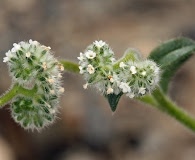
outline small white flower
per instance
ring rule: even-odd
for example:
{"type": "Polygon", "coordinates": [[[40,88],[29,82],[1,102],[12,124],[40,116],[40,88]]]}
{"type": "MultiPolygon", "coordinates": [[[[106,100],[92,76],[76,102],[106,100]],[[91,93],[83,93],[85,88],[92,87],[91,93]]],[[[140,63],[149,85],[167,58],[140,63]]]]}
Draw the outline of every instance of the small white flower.
{"type": "Polygon", "coordinates": [[[46,80],[51,84],[55,83],[54,82],[54,79],[50,78],[46,80]]]}
{"type": "Polygon", "coordinates": [[[12,45],[16,48],[15,49],[19,50],[21,47],[19,44],[15,43],[12,45]]]}
{"type": "Polygon", "coordinates": [[[88,88],[88,83],[87,83],[83,85],[83,88],[86,89],[88,88]]]}
{"type": "Polygon", "coordinates": [[[31,54],[32,53],[28,52],[25,54],[28,59],[31,55],[31,54]]]}
{"type": "Polygon", "coordinates": [[[88,59],[94,59],[96,57],[96,53],[91,50],[88,50],[85,54],[88,59]]]}
{"type": "Polygon", "coordinates": [[[114,82],[114,78],[112,76],[110,79],[111,84],[112,83],[114,82]]]}
{"type": "Polygon", "coordinates": [[[141,72],[142,75],[145,76],[146,75],[146,71],[141,72]]]}
{"type": "Polygon", "coordinates": [[[131,93],[131,92],[126,95],[130,98],[134,98],[135,95],[133,94],[135,93],[131,93]]]}
{"type": "Polygon", "coordinates": [[[62,86],[59,90],[60,93],[64,93],[65,90],[62,86]]]}
{"type": "Polygon", "coordinates": [[[45,71],[47,69],[47,65],[46,62],[44,62],[43,61],[42,66],[45,71]]]}
{"type": "Polygon", "coordinates": [[[62,71],[64,71],[64,66],[62,64],[58,64],[59,69],[62,71]]]}
{"type": "Polygon", "coordinates": [[[59,72],[57,77],[59,78],[62,78],[62,74],[60,73],[59,72]]]}
{"type": "Polygon", "coordinates": [[[11,59],[8,57],[4,57],[3,59],[3,63],[4,61],[5,63],[9,61],[11,59]]]}
{"type": "Polygon", "coordinates": [[[109,87],[106,92],[108,94],[114,93],[112,92],[114,91],[113,88],[109,87]]]}
{"type": "Polygon", "coordinates": [[[8,62],[9,61],[12,56],[13,58],[13,55],[11,51],[7,51],[9,52],[6,52],[6,57],[3,58],[3,62],[8,62]]]}
{"type": "Polygon", "coordinates": [[[49,46],[42,45],[41,47],[46,50],[49,51],[47,50],[51,50],[51,47],[49,46]]]}
{"type": "Polygon", "coordinates": [[[9,49],[9,51],[5,53],[7,57],[11,58],[12,56],[13,58],[13,55],[11,51],[9,49]]]}
{"type": "Polygon", "coordinates": [[[46,47],[47,50],[51,50],[51,47],[49,46],[46,47]]]}
{"type": "Polygon", "coordinates": [[[14,46],[11,50],[11,52],[16,52],[22,47],[18,44],[14,43],[13,46],[14,46]]]}
{"type": "Polygon", "coordinates": [[[119,88],[121,88],[123,93],[127,93],[131,91],[131,90],[127,83],[121,82],[119,86],[119,88]]]}
{"type": "Polygon", "coordinates": [[[131,66],[130,69],[130,70],[132,74],[136,74],[137,73],[136,68],[135,66],[131,66]]]}
{"type": "Polygon", "coordinates": [[[87,66],[87,70],[89,74],[93,74],[95,71],[94,67],[90,64],[87,66]]]}
{"type": "Polygon", "coordinates": [[[80,52],[80,57],[77,57],[78,60],[83,61],[85,58],[84,54],[80,52]]]}
{"type": "Polygon", "coordinates": [[[139,87],[139,92],[137,92],[143,95],[146,93],[146,88],[142,87],[140,89],[139,87]]]}
{"type": "Polygon", "coordinates": [[[94,44],[95,45],[99,48],[103,47],[106,43],[101,40],[99,41],[95,41],[94,44]]]}
{"type": "Polygon", "coordinates": [[[127,66],[124,62],[120,62],[119,67],[125,69],[123,68],[127,66]]]}
{"type": "Polygon", "coordinates": [[[114,57],[111,57],[110,59],[113,64],[116,60],[114,57]]]}
{"type": "Polygon", "coordinates": [[[32,45],[38,45],[39,43],[40,42],[34,41],[31,39],[30,38],[29,43],[32,45]]]}
{"type": "Polygon", "coordinates": [[[51,109],[49,110],[51,114],[55,114],[57,112],[53,109],[51,109]]]}
{"type": "Polygon", "coordinates": [[[51,95],[52,94],[55,94],[55,91],[54,90],[50,90],[51,95]]]}

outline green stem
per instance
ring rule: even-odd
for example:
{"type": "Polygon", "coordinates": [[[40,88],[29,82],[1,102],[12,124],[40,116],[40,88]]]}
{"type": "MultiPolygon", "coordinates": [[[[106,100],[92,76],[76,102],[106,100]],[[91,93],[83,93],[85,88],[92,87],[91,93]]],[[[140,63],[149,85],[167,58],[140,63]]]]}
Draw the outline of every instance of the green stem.
{"type": "Polygon", "coordinates": [[[0,106],[2,107],[6,104],[13,98],[17,95],[17,93],[19,86],[17,85],[15,85],[3,95],[0,97],[0,106]]]}
{"type": "Polygon", "coordinates": [[[20,94],[24,95],[28,97],[34,97],[32,96],[36,95],[37,91],[37,86],[33,86],[35,87],[31,89],[26,89],[20,86],[19,86],[18,90],[18,94],[20,94]]]}
{"type": "Polygon", "coordinates": [[[191,117],[191,115],[190,115],[181,108],[174,103],[166,96],[165,95],[160,89],[158,89],[154,91],[152,95],[149,99],[147,98],[139,99],[142,101],[152,105],[153,106],[168,114],[173,117],[181,123],[185,125],[187,127],[193,131],[195,131],[195,118],[191,117]],[[153,100],[157,101],[155,102],[155,104],[153,100]],[[153,99],[152,101],[150,100],[153,99]]]}
{"type": "Polygon", "coordinates": [[[31,97],[36,93],[37,89],[37,87],[32,88],[34,89],[29,90],[22,87],[17,84],[16,84],[12,86],[11,89],[8,90],[5,94],[0,97],[0,106],[2,107],[12,100],[13,98],[19,94],[25,95],[26,96],[31,97]]]}
{"type": "Polygon", "coordinates": [[[151,105],[154,106],[158,106],[159,104],[158,103],[152,95],[147,95],[142,97],[136,98],[139,100],[146,103],[151,105]]]}
{"type": "Polygon", "coordinates": [[[79,65],[76,63],[70,61],[64,60],[60,60],[60,62],[64,67],[65,70],[71,72],[75,73],[79,73],[79,65]]]}

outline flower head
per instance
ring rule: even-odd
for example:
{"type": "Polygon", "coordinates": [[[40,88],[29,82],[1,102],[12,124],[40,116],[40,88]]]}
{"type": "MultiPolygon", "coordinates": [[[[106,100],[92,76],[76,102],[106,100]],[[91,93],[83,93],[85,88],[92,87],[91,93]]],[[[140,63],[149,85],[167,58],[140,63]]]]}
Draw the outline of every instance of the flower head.
{"type": "MultiPolygon", "coordinates": [[[[80,56],[78,57],[80,74],[83,74],[87,82],[86,84],[90,86],[92,85],[96,87],[102,94],[106,95],[112,93],[110,92],[116,93],[114,92],[118,93],[118,88],[115,81],[113,75],[115,74],[112,70],[112,64],[115,60],[113,56],[114,54],[112,50],[110,49],[109,45],[102,41],[95,41],[95,42],[87,47],[84,53],[80,53],[80,56]],[[106,69],[110,67],[110,70],[106,69]],[[107,67],[104,66],[106,65],[107,67]]],[[[86,88],[88,87],[83,87],[86,88]]]]}
{"type": "Polygon", "coordinates": [[[39,130],[44,127],[54,122],[58,108],[59,99],[60,95],[64,92],[64,88],[61,87],[61,72],[64,68],[53,56],[52,50],[48,50],[48,47],[41,45],[38,41],[29,40],[29,42],[21,42],[17,44],[15,42],[12,49],[6,53],[4,60],[9,66],[9,71],[14,83],[18,84],[24,88],[30,90],[36,88],[36,92],[33,97],[28,97],[25,95],[19,95],[14,98],[11,104],[11,112],[13,119],[26,129],[35,129],[39,130]]]}
{"type": "Polygon", "coordinates": [[[114,57],[114,53],[109,46],[109,45],[102,41],[96,41],[89,45],[86,49],[84,53],[80,53],[80,58],[78,56],[80,73],[85,77],[86,83],[84,86],[85,90],[88,86],[92,86],[98,89],[105,97],[110,98],[111,103],[113,97],[119,97],[123,94],[126,94],[130,98],[139,97],[151,92],[155,88],[158,83],[159,79],[159,74],[160,70],[158,66],[153,61],[149,60],[141,60],[140,55],[137,50],[132,49],[128,49],[123,57],[117,61],[114,57]]]}

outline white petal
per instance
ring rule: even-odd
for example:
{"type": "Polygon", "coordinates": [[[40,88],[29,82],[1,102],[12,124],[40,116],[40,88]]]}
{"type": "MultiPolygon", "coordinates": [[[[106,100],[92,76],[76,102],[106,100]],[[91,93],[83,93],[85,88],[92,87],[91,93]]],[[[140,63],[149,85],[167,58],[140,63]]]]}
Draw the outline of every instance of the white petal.
{"type": "Polygon", "coordinates": [[[26,56],[28,59],[31,55],[31,53],[29,52],[28,53],[27,51],[26,56]]]}
{"type": "Polygon", "coordinates": [[[95,41],[94,44],[95,45],[99,48],[103,47],[106,43],[101,40],[99,41],[95,41]]]}
{"type": "Polygon", "coordinates": [[[140,88],[139,89],[139,93],[143,94],[142,95],[146,93],[146,88],[142,87],[140,88]]]}
{"type": "Polygon", "coordinates": [[[135,66],[131,66],[130,69],[130,70],[132,74],[136,74],[137,73],[136,68],[135,66]]]}
{"type": "Polygon", "coordinates": [[[134,93],[129,93],[126,95],[130,98],[134,98],[135,94],[134,96],[134,93]]]}
{"type": "Polygon", "coordinates": [[[144,71],[141,73],[144,77],[146,75],[146,71],[144,71]]]}
{"type": "Polygon", "coordinates": [[[93,74],[95,71],[94,67],[90,64],[89,64],[87,68],[87,70],[89,74],[93,74]]]}
{"type": "Polygon", "coordinates": [[[9,57],[4,57],[3,59],[3,63],[4,61],[5,63],[9,61],[9,57]]]}
{"type": "Polygon", "coordinates": [[[88,59],[94,59],[96,57],[96,53],[90,50],[88,50],[85,54],[88,59]]]}
{"type": "Polygon", "coordinates": [[[120,62],[119,67],[125,69],[123,68],[127,65],[123,62],[120,62]]]}

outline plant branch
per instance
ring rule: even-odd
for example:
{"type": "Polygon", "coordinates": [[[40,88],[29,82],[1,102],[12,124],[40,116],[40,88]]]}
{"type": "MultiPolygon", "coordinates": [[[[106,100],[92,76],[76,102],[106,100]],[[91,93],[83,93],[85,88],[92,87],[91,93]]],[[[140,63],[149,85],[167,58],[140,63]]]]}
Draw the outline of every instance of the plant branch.
{"type": "Polygon", "coordinates": [[[32,89],[31,90],[27,89],[24,88],[17,84],[14,84],[5,94],[0,97],[0,106],[2,107],[6,105],[8,103],[16,96],[19,94],[21,94],[29,97],[33,97],[37,90],[37,87],[35,87],[32,89]]]}
{"type": "Polygon", "coordinates": [[[5,94],[0,97],[0,106],[2,107],[6,104],[13,98],[17,95],[18,90],[19,86],[17,85],[12,85],[14,86],[5,93],[5,94]]]}
{"type": "Polygon", "coordinates": [[[185,125],[185,126],[193,131],[195,131],[195,118],[191,117],[191,115],[190,115],[185,111],[174,103],[166,96],[165,95],[161,90],[162,89],[156,89],[151,96],[148,96],[151,98],[145,98],[139,99],[139,100],[149,104],[159,109],[164,112],[165,112],[177,120],[181,123],[185,125]]]}
{"type": "Polygon", "coordinates": [[[60,60],[60,62],[64,67],[65,70],[71,72],[75,73],[79,73],[79,68],[78,64],[70,61],[64,60],[60,60]]]}

